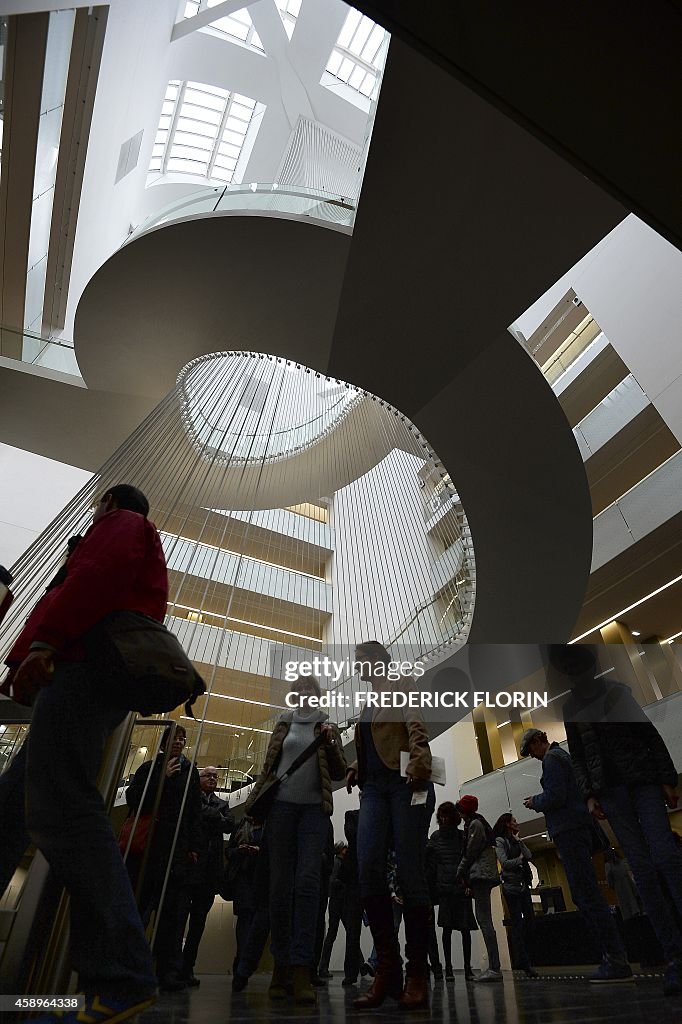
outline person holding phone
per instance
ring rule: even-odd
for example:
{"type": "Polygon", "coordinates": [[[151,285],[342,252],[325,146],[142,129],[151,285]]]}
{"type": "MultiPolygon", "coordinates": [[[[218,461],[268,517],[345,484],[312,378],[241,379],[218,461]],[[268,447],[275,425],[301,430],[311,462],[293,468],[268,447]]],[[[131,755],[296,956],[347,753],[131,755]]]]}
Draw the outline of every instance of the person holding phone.
{"type": "MultiPolygon", "coordinates": [[[[202,791],[197,769],[184,754],[187,730],[177,725],[172,742],[145,874],[140,897],[140,908],[143,921],[148,921],[153,911],[161,909],[155,945],[159,988],[164,991],[180,991],[188,984],[183,976],[182,943],[186,915],[181,912],[187,901],[186,887],[191,886],[203,841],[201,829],[202,791]],[[169,863],[170,869],[162,904],[161,899],[169,863]]],[[[137,770],[125,794],[131,813],[151,814],[162,771],[163,750],[154,761],[147,761],[137,770]]],[[[131,876],[135,881],[140,859],[137,863],[133,860],[130,865],[131,876]]]]}
{"type": "MultiPolygon", "coordinates": [[[[376,973],[371,988],[353,1003],[357,1009],[372,1009],[380,1006],[389,995],[407,1009],[419,1009],[428,1006],[427,956],[432,908],[426,875],[425,858],[429,824],[435,805],[434,787],[431,781],[431,754],[428,735],[422,715],[417,709],[367,706],[355,728],[357,760],[347,771],[347,787],[349,794],[357,784],[361,791],[357,849],[361,895],[378,957],[376,973]],[[406,979],[403,987],[402,967],[386,870],[388,853],[391,845],[395,851],[398,877],[404,902],[403,911],[406,941],[406,979]],[[401,775],[400,751],[409,753],[406,778],[401,775]]],[[[386,648],[376,640],[360,643],[355,650],[355,661],[363,681],[370,683],[374,691],[388,693],[398,687],[390,680],[392,660],[386,648]]],[[[412,685],[412,680],[401,679],[400,690],[412,685]]]]}

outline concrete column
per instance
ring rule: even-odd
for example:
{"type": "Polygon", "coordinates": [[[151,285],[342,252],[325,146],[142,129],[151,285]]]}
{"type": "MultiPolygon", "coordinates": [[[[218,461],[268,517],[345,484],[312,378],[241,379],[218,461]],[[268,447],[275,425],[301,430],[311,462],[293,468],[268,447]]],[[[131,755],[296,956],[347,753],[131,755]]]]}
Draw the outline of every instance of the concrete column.
{"type": "Polygon", "coordinates": [[[630,686],[635,697],[642,706],[655,702],[659,698],[651,682],[648,671],[636,649],[635,639],[629,629],[624,623],[617,621],[612,621],[600,630],[603,642],[612,648],[610,652],[613,660],[616,673],[620,680],[630,686]]]}
{"type": "Polygon", "coordinates": [[[668,696],[682,690],[682,670],[671,649],[669,644],[661,642],[661,637],[653,635],[641,641],[645,652],[643,660],[655,678],[662,697],[668,696]]]}
{"type": "Polygon", "coordinates": [[[496,718],[490,709],[479,706],[472,711],[475,734],[477,739],[483,774],[486,774],[496,769],[504,766],[504,760],[502,746],[497,726],[496,718]]]}

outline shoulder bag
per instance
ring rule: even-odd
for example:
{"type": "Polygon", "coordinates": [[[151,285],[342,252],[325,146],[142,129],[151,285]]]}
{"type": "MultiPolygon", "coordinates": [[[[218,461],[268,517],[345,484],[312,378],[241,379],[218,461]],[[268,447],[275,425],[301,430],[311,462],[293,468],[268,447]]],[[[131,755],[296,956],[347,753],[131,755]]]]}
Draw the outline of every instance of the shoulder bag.
{"type": "Polygon", "coordinates": [[[191,707],[199,696],[207,691],[205,684],[177,638],[164,624],[140,612],[123,610],[112,612],[93,627],[87,638],[87,645],[90,656],[103,666],[105,673],[111,677],[129,709],[145,715],[167,713],[184,703],[186,715],[194,717],[191,707]]]}
{"type": "Polygon", "coordinates": [[[124,820],[118,839],[118,844],[121,854],[125,857],[126,853],[136,856],[141,856],[144,852],[148,843],[153,816],[149,814],[140,814],[137,818],[137,824],[130,840],[131,834],[136,818],[134,813],[124,820]]]}

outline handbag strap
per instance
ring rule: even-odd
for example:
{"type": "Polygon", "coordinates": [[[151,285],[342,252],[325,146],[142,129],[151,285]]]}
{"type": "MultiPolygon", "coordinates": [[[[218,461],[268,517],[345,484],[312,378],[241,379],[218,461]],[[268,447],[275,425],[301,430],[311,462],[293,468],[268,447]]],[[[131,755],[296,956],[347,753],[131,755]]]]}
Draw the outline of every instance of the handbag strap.
{"type": "Polygon", "coordinates": [[[298,756],[281,776],[277,776],[278,781],[282,782],[291,776],[299,768],[321,747],[325,740],[325,734],[321,731],[309,746],[304,749],[302,753],[298,756]]]}

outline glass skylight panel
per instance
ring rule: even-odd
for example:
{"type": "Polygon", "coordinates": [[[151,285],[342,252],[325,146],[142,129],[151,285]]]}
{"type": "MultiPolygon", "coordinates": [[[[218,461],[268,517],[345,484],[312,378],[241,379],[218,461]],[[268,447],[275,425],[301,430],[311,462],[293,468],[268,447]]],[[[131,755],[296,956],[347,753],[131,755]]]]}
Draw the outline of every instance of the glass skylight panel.
{"type": "Polygon", "coordinates": [[[197,175],[227,183],[231,183],[256,108],[256,101],[248,97],[201,83],[171,81],[167,88],[150,164],[150,172],[197,175]]]}
{"type": "Polygon", "coordinates": [[[301,4],[301,0],[275,0],[277,6],[286,32],[289,39],[291,39],[300,10],[301,4]]]}
{"type": "MultiPolygon", "coordinates": [[[[217,19],[207,27],[247,46],[263,52],[264,48],[247,10],[241,9],[231,14],[217,19]]],[[[184,18],[192,18],[199,13],[217,6],[224,0],[186,0],[184,18]]]]}
{"type": "Polygon", "coordinates": [[[330,56],[326,69],[329,74],[356,91],[367,97],[371,96],[380,71],[379,57],[386,34],[385,30],[358,11],[351,9],[349,12],[336,44],[330,56]]]}

